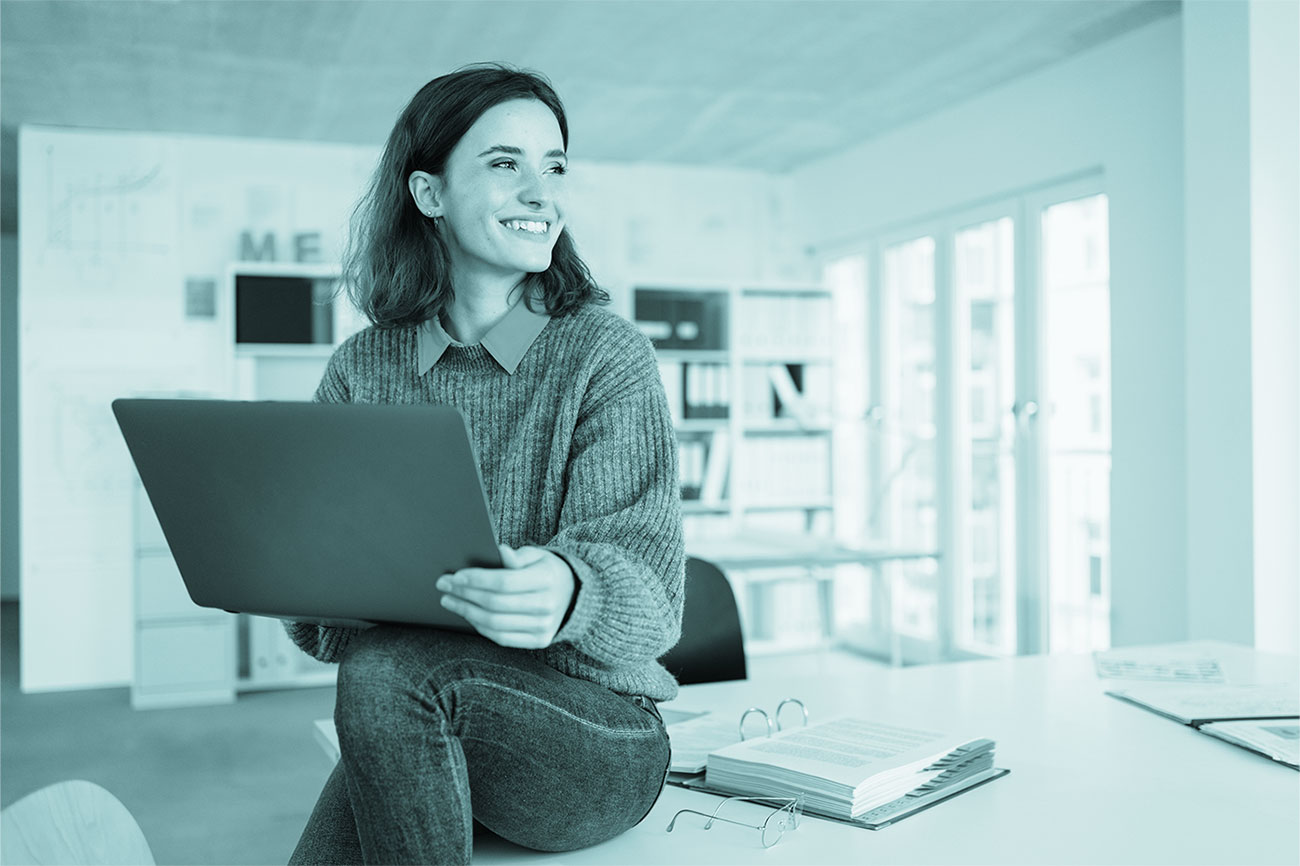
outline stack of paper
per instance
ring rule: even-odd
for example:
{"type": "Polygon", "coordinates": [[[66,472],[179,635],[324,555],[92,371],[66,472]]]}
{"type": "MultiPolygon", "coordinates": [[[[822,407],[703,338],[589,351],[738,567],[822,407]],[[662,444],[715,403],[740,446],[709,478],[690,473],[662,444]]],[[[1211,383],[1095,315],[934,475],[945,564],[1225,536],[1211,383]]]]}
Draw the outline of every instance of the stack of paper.
{"type": "Polygon", "coordinates": [[[712,752],[741,740],[739,728],[735,720],[717,714],[707,713],[685,720],[673,722],[665,718],[671,745],[671,757],[670,772],[684,774],[694,774],[705,771],[708,755],[712,752]]]}
{"type": "Polygon", "coordinates": [[[966,739],[846,717],[735,744],[708,754],[705,783],[709,788],[750,796],[783,797],[803,793],[809,811],[849,820],[906,796],[924,796],[993,770],[994,741],[986,739],[966,739]]]}

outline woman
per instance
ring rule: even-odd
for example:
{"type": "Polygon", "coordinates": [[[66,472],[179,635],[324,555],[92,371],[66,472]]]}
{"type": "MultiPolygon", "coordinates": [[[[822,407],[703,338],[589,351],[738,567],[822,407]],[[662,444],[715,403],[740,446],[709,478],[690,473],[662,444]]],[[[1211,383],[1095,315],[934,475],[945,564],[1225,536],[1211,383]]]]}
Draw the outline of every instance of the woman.
{"type": "Polygon", "coordinates": [[[674,433],[651,344],[633,325],[598,305],[609,299],[593,282],[565,227],[566,116],[555,92],[540,76],[496,65],[475,65],[435,79],[416,93],[390,134],[370,190],[357,209],[344,270],[350,293],[374,324],[338,347],[315,394],[320,402],[453,403],[465,413],[499,537],[503,569],[467,569],[437,578],[446,605],[473,625],[477,635],[385,624],[364,630],[286,623],[294,642],[316,658],[340,662],[335,718],[343,758],[325,785],[291,863],[462,863],[470,861],[474,819],[511,842],[545,851],[569,850],[605,841],[641,821],[654,803],[666,778],[669,744],[655,702],[674,697],[677,683],[657,661],[680,635],[684,562],[674,433]]]}

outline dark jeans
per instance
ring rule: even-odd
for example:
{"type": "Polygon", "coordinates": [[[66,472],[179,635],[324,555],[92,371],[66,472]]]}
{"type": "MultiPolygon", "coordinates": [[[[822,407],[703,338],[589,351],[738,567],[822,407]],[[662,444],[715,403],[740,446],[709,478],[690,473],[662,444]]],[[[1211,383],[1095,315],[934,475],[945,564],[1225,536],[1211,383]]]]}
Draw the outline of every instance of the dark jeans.
{"type": "Polygon", "coordinates": [[[653,700],[617,694],[600,685],[566,676],[522,651],[503,648],[481,637],[422,628],[379,626],[357,633],[348,645],[339,669],[335,716],[342,758],[327,781],[290,863],[468,863],[471,859],[474,820],[509,841],[543,851],[573,850],[605,841],[636,825],[649,811],[663,787],[669,760],[669,741],[653,700]]]}

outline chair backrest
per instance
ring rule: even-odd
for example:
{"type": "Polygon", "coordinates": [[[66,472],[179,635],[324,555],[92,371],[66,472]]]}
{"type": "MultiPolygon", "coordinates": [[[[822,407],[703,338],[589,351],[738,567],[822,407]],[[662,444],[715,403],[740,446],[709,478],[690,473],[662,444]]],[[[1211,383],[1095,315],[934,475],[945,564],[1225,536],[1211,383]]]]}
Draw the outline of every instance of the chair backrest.
{"type": "Polygon", "coordinates": [[[745,679],[747,675],[743,641],[738,610],[730,582],[716,565],[695,557],[688,557],[686,562],[685,597],[681,640],[659,660],[683,685],[698,683],[745,679]]]}
{"type": "Polygon", "coordinates": [[[89,866],[108,864],[136,864],[152,866],[155,862],[152,852],[136,820],[119,800],[99,785],[83,780],[71,780],[53,784],[27,795],[0,811],[0,864],[83,864],[89,866]]]}

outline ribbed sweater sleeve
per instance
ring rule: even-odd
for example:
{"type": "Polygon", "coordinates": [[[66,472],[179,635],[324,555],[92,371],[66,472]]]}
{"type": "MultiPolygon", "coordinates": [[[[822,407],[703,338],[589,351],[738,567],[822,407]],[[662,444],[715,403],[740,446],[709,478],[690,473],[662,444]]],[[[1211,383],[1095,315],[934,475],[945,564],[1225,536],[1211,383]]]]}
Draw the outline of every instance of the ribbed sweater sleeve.
{"type": "Polygon", "coordinates": [[[566,471],[565,494],[558,534],[545,546],[564,557],[574,569],[578,582],[576,604],[555,642],[569,644],[589,658],[612,669],[634,665],[658,658],[675,644],[680,636],[685,562],[674,429],[652,348],[645,337],[631,327],[610,330],[598,349],[610,361],[593,374],[574,435],[566,471]]]}

